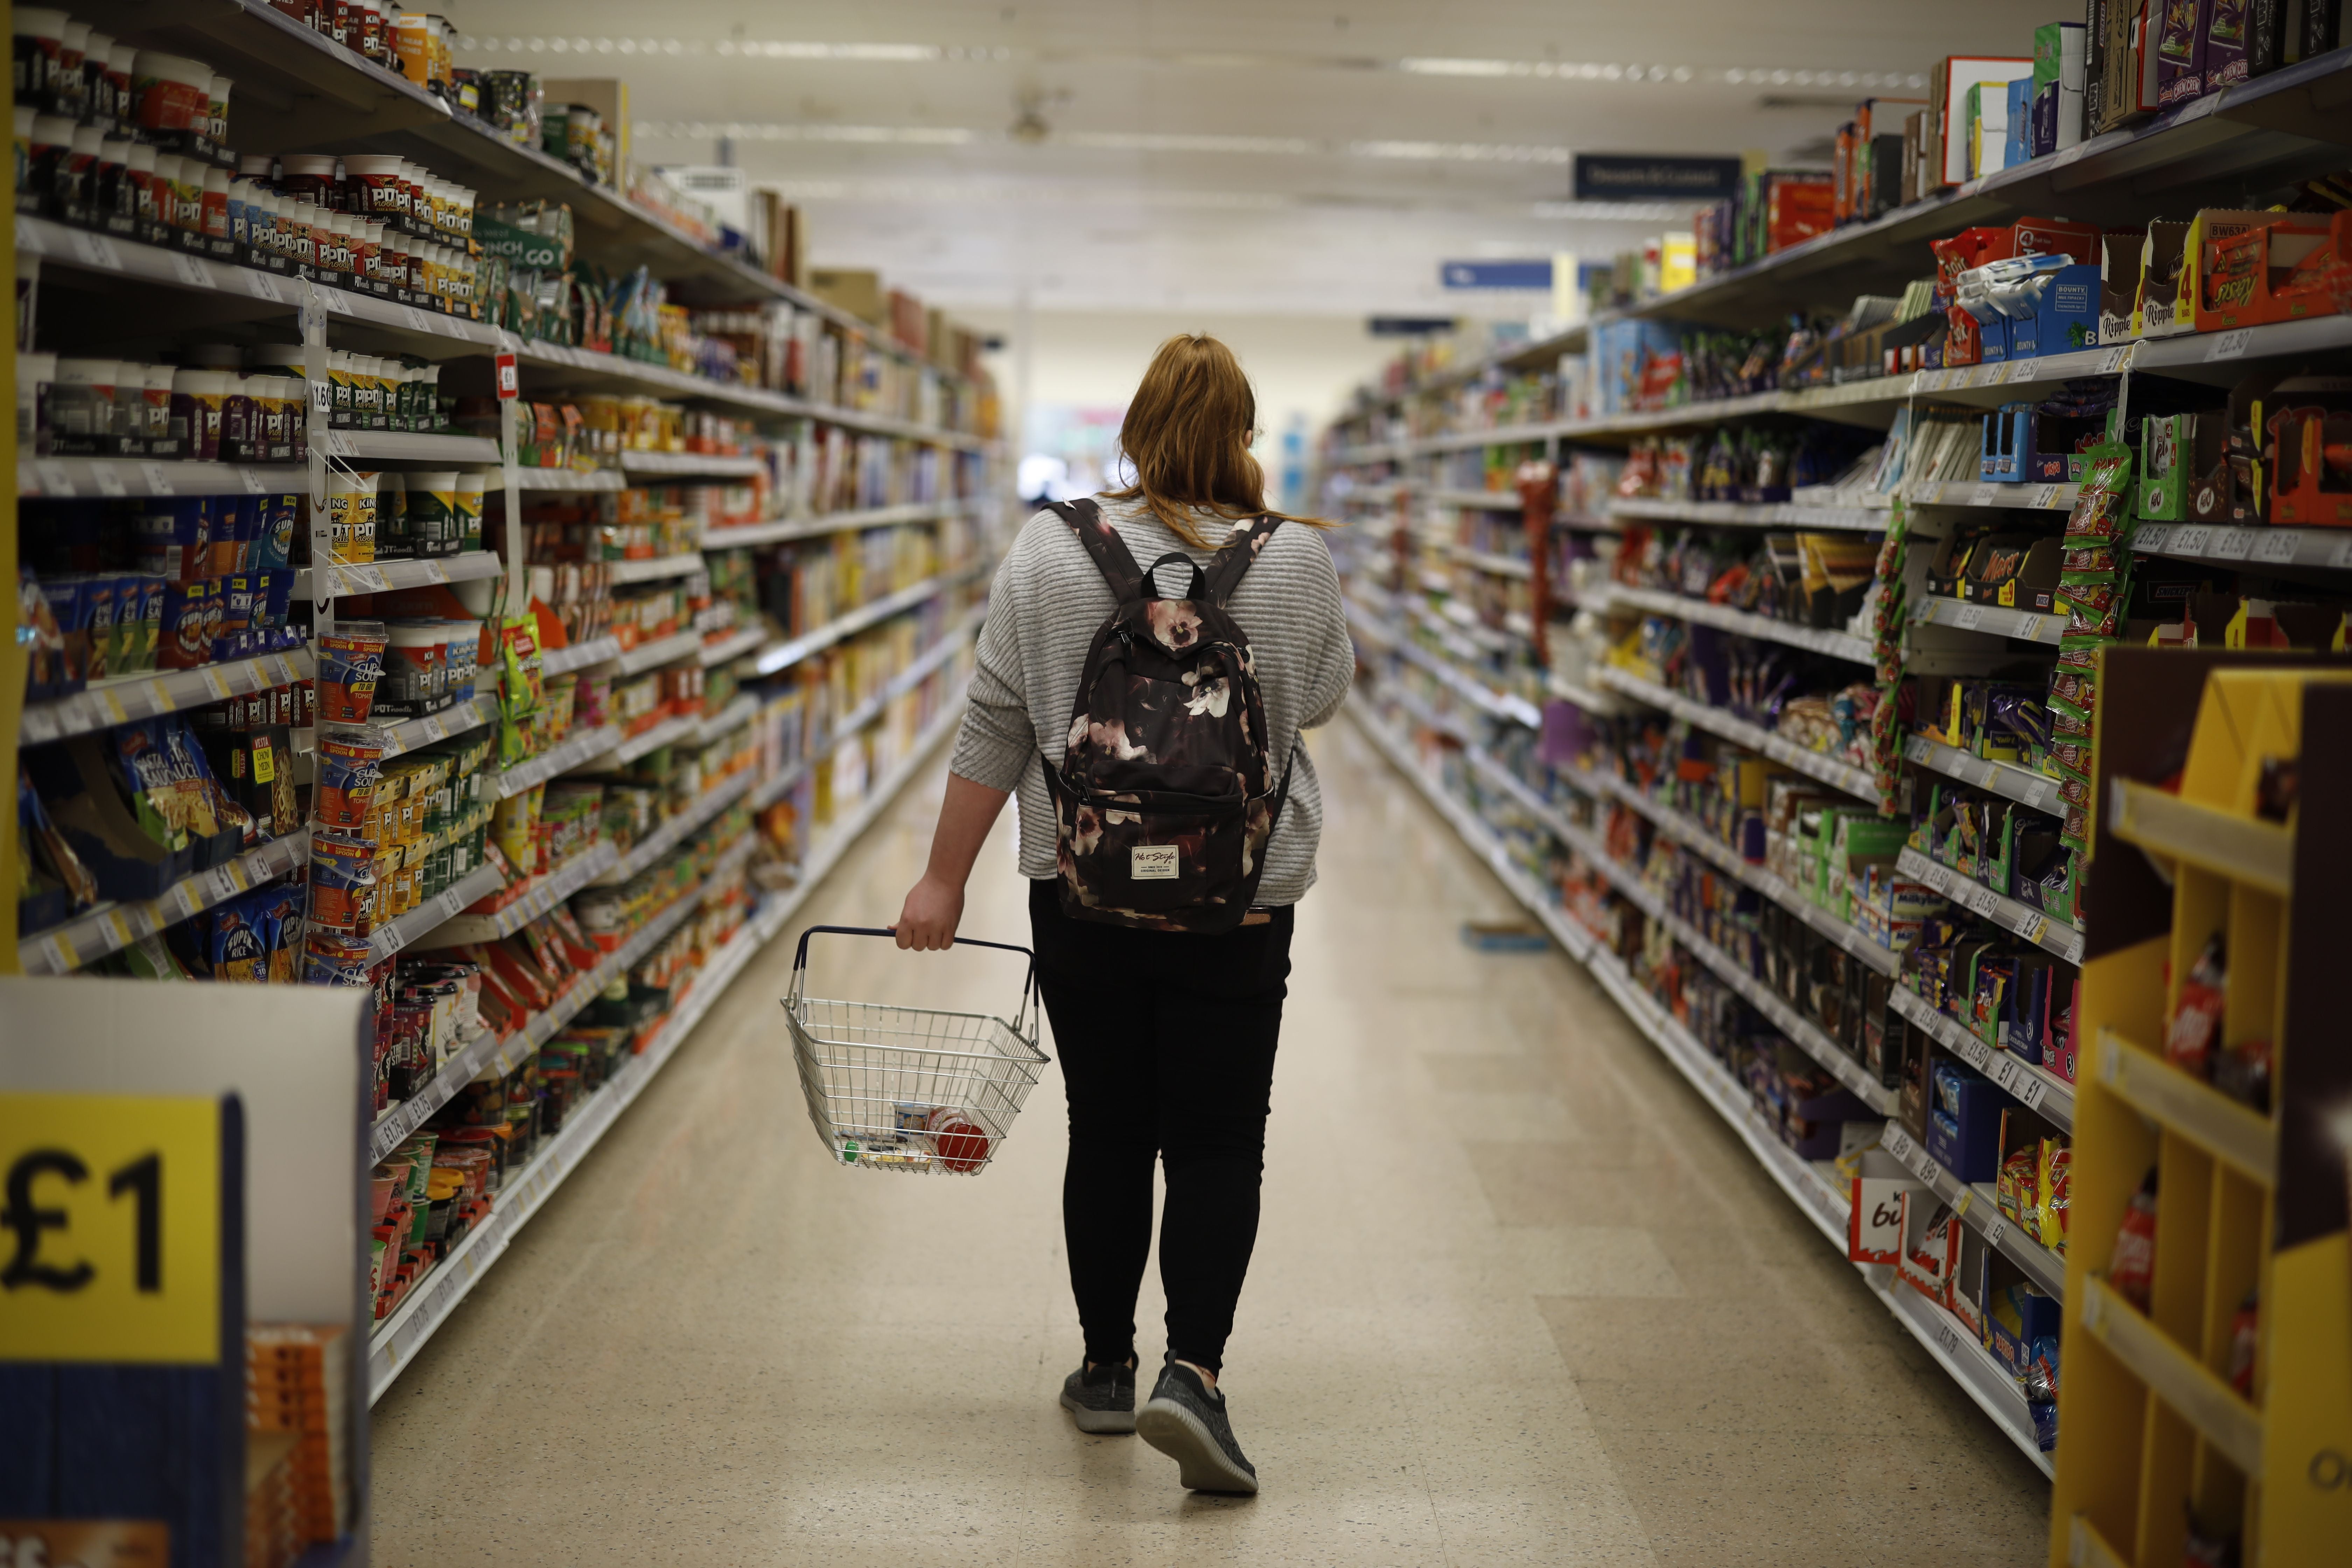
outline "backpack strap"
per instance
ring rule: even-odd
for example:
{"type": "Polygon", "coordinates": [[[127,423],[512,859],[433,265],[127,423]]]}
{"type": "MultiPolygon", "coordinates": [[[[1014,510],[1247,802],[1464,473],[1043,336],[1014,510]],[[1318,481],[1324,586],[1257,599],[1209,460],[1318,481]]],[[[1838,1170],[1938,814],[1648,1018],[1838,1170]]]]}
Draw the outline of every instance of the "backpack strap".
{"type": "Polygon", "coordinates": [[[1102,573],[1118,604],[1125,605],[1141,599],[1144,574],[1116,529],[1101,516],[1099,506],[1089,497],[1068,502],[1048,502],[1049,509],[1063,518],[1102,573]]]}
{"type": "Polygon", "coordinates": [[[1273,515],[1236,522],[1229,541],[1216,552],[1206,569],[1206,584],[1211,599],[1221,605],[1227,603],[1242,578],[1284,519],[1273,515]]]}

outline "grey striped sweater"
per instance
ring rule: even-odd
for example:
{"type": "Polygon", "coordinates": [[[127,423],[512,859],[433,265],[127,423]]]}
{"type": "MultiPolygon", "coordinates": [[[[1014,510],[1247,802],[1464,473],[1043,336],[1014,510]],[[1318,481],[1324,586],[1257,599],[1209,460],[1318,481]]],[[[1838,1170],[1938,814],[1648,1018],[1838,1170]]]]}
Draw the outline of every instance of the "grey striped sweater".
{"type": "MultiPolygon", "coordinates": [[[[1113,595],[1092,560],[1058,514],[1042,510],[1025,524],[995,574],[966,710],[950,766],[955,773],[992,788],[1019,792],[1021,874],[1033,879],[1055,876],[1055,818],[1040,767],[1041,753],[1059,763],[1082,668],[1093,636],[1116,605],[1113,595]]],[[[1228,606],[1248,637],[1266,711],[1276,768],[1293,758],[1287,800],[1270,843],[1256,902],[1273,907],[1297,903],[1313,883],[1323,812],[1316,773],[1304,746],[1293,748],[1299,730],[1328,722],[1347,695],[1355,665],[1338,576],[1326,544],[1310,527],[1285,523],[1246,573],[1228,606]]],[[[1188,549],[1142,505],[1096,498],[1139,565],[1177,551],[1205,565],[1213,552],[1188,549]]],[[[1206,510],[1194,511],[1203,532],[1215,539],[1229,526],[1206,510]]]]}

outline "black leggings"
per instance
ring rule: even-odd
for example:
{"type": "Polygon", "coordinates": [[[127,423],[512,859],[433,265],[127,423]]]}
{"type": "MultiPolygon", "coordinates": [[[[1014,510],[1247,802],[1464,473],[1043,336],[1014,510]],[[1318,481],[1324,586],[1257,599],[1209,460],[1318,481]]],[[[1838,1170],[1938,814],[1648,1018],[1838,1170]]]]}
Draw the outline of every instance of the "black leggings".
{"type": "Polygon", "coordinates": [[[1038,978],[1068,1095],[1070,1140],[1063,1200],[1071,1278],[1089,1362],[1122,1363],[1134,1353],[1134,1309],[1150,1244],[1154,1158],[1164,1161],[1167,1190],[1160,1243],[1169,1352],[1179,1358],[1218,1371],[1255,1238],[1270,1087],[1286,981],[1294,911],[1280,907],[1267,922],[1213,936],[1150,931],[1073,920],[1061,912],[1055,881],[1033,881],[1030,903],[1038,978]]]}

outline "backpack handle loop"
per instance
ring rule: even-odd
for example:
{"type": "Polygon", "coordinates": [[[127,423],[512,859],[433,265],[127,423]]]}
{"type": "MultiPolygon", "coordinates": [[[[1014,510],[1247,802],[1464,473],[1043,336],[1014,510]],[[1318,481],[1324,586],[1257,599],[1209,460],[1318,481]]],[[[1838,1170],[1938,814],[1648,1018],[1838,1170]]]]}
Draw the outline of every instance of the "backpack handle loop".
{"type": "Polygon", "coordinates": [[[1191,584],[1183,598],[1198,602],[1207,598],[1209,591],[1207,578],[1201,567],[1182,552],[1170,552],[1153,562],[1143,571],[1141,582],[1142,596],[1148,599],[1166,598],[1159,589],[1156,574],[1163,566],[1172,562],[1185,567],[1191,574],[1191,584]]]}

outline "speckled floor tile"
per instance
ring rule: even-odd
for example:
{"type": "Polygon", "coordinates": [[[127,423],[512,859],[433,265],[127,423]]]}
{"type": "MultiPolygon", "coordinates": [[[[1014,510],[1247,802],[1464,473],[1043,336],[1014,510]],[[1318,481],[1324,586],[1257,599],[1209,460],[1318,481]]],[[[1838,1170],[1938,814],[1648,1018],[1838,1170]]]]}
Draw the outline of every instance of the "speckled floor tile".
{"type": "MultiPolygon", "coordinates": [[[[1459,941],[1464,918],[1512,914],[1508,900],[1344,725],[1317,736],[1328,807],[1322,884],[1301,911],[1267,1156],[1264,1221],[1226,1370],[1234,1424],[1266,1487],[1246,1501],[1186,1495],[1169,1460],[1134,1439],[1079,1436],[1053,1401],[1079,1349],[1057,1211],[1066,1135],[1057,1069],[1048,1068],[1015,1135],[980,1181],[899,1178],[835,1168],[809,1128],[778,1003],[790,983],[791,942],[766,951],[390,1390],[373,1420],[374,1562],[388,1568],[533,1564],[1103,1565],[1756,1564],[2025,1562],[2039,1554],[2038,1479],[1873,1300],[1706,1108],[1590,982],[1559,956],[1478,953],[1459,941]]],[[[1018,970],[994,954],[908,957],[881,941],[815,939],[812,994],[1003,1012],[1018,970]]],[[[936,771],[894,810],[811,901],[806,923],[882,924],[921,863],[940,787],[936,771]]],[[[1021,942],[1027,927],[1006,824],[981,858],[965,931],[1021,942]]],[[[1155,1274],[1138,1302],[1139,1348],[1156,1362],[1162,1307],[1155,1274]]]]}

